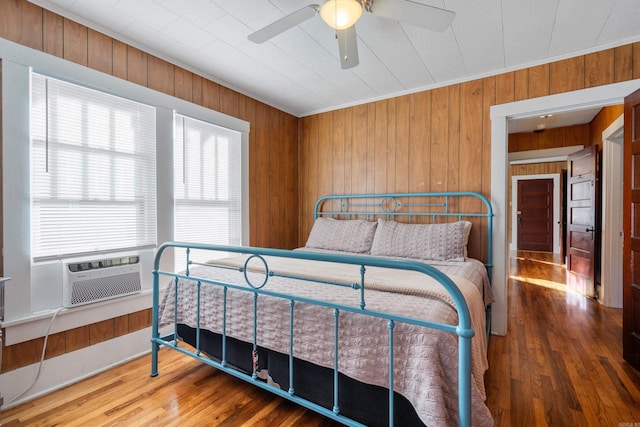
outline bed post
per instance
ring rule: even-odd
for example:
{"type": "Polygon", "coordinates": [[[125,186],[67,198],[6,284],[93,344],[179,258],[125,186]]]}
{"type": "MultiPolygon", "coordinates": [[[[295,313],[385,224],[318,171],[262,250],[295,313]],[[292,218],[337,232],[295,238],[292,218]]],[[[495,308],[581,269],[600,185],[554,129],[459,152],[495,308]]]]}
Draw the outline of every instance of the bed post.
{"type": "Polygon", "coordinates": [[[159,286],[159,266],[162,253],[169,243],[169,242],[163,244],[159,247],[154,259],[153,280],[152,312],[152,337],[151,341],[152,345],[151,353],[152,359],[152,363],[150,376],[154,377],[158,375],[158,353],[160,345],[157,341],[159,337],[159,295],[160,291],[159,286]]]}
{"type": "Polygon", "coordinates": [[[471,340],[473,335],[473,329],[469,330],[458,330],[459,340],[459,382],[458,386],[459,390],[459,426],[471,426],[471,366],[471,340]]]}
{"type": "Polygon", "coordinates": [[[158,276],[157,272],[154,268],[153,275],[153,292],[152,315],[152,347],[151,351],[152,361],[152,367],[150,376],[154,377],[158,375],[158,358],[159,344],[155,341],[159,336],[158,316],[159,298],[158,293],[159,295],[158,276]]]}

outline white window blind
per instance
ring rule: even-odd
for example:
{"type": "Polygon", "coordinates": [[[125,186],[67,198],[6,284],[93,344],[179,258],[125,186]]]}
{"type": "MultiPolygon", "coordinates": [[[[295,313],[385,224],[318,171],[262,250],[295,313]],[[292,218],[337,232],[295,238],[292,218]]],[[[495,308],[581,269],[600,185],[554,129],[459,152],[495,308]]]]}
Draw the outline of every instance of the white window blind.
{"type": "MultiPolygon", "coordinates": [[[[232,245],[241,245],[241,133],[236,131],[177,114],[175,118],[174,155],[174,166],[175,240],[186,242],[232,245]]],[[[211,252],[191,251],[189,259],[193,261],[204,262],[214,257],[211,252]]],[[[186,252],[182,250],[175,250],[176,268],[185,268],[186,252]]]]}
{"type": "Polygon", "coordinates": [[[32,79],[31,134],[31,222],[32,256],[34,261],[67,257],[84,254],[156,246],[156,232],[155,108],[119,97],[34,73],[32,79]]]}

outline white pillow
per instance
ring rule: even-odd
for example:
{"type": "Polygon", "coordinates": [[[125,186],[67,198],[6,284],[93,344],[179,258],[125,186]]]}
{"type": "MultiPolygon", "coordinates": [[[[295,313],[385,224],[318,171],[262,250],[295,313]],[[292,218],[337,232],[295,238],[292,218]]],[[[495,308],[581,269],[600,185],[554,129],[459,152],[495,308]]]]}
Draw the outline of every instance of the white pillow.
{"type": "Polygon", "coordinates": [[[464,233],[465,225],[463,221],[439,224],[408,224],[378,219],[378,225],[371,249],[371,255],[402,257],[427,260],[448,261],[464,261],[464,233]]]}
{"type": "Polygon", "coordinates": [[[465,259],[468,255],[468,242],[472,226],[472,223],[469,221],[462,221],[464,224],[463,234],[464,254],[465,259]]]}
{"type": "Polygon", "coordinates": [[[377,223],[363,220],[340,220],[320,217],[315,221],[306,243],[305,247],[359,253],[368,253],[371,249],[377,223]]]}

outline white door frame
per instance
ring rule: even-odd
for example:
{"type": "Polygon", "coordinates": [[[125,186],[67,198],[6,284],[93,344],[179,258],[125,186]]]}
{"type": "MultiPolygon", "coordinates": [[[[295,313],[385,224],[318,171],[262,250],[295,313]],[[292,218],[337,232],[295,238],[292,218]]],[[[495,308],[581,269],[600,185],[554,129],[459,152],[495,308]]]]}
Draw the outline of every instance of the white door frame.
{"type": "Polygon", "coordinates": [[[491,197],[494,211],[493,282],[495,301],[492,308],[492,332],[504,336],[507,332],[507,313],[508,247],[507,231],[508,227],[507,216],[509,212],[507,193],[508,189],[507,175],[508,159],[508,119],[519,118],[589,108],[621,104],[627,95],[640,88],[640,79],[570,92],[492,106],[490,114],[491,118],[491,197]]]}
{"type": "Polygon", "coordinates": [[[622,292],[623,288],[622,269],[623,230],[622,199],[624,148],[624,115],[620,115],[607,129],[602,132],[603,150],[602,157],[603,163],[602,186],[602,231],[601,286],[599,290],[598,301],[606,307],[622,308],[622,292]]]}

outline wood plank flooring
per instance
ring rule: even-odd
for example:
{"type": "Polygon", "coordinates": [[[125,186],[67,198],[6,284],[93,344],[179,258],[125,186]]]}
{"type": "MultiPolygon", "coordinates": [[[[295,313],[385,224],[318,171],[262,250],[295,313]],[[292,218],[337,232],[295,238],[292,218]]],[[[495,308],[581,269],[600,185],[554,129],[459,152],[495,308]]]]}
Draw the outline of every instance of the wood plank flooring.
{"type": "Polygon", "coordinates": [[[290,402],[174,351],[161,348],[159,360],[159,375],[153,378],[149,377],[150,367],[150,356],[145,356],[48,395],[0,413],[0,424],[4,427],[27,426],[191,426],[316,426],[335,425],[323,417],[290,402]]]}
{"type": "Polygon", "coordinates": [[[603,307],[597,302],[565,290],[565,272],[556,254],[519,251],[511,260],[511,275],[508,292],[508,336],[491,336],[489,351],[490,368],[485,379],[488,397],[487,403],[495,419],[496,426],[549,425],[572,426],[611,426],[640,425],[640,373],[629,366],[622,358],[622,310],[603,307]]]}
{"type": "MultiPolygon", "coordinates": [[[[598,303],[564,290],[564,270],[550,253],[520,252],[513,259],[508,293],[509,333],[506,337],[491,336],[489,350],[490,369],[486,377],[487,403],[495,419],[495,426],[625,426],[640,422],[640,375],[621,359],[621,310],[604,308],[598,303]]],[[[46,396],[0,413],[2,427],[26,426],[193,426],[330,426],[336,423],[184,356],[164,349],[160,354],[159,377],[149,378],[150,357],[146,356],[46,396]]]]}

